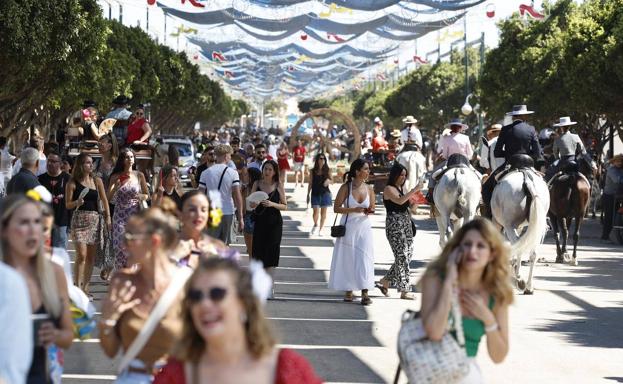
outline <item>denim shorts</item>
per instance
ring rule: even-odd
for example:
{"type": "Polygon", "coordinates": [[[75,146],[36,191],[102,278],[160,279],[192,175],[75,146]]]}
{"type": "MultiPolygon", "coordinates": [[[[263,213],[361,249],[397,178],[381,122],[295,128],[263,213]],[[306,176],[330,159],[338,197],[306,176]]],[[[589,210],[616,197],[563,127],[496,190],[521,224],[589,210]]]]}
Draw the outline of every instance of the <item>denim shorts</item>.
{"type": "Polygon", "coordinates": [[[311,195],[311,206],[314,208],[322,207],[320,208],[330,207],[332,204],[332,196],[330,192],[326,192],[326,193],[319,195],[311,195]]]}
{"type": "Polygon", "coordinates": [[[252,235],[254,230],[254,221],[252,217],[251,216],[251,212],[247,212],[244,216],[244,233],[252,235]]]}

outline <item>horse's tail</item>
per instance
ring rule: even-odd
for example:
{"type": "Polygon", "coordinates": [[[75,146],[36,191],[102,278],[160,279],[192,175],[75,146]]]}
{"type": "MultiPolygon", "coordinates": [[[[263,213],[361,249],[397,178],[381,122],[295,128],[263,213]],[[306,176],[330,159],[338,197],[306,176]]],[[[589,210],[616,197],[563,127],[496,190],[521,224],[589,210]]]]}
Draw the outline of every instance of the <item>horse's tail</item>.
{"type": "Polygon", "coordinates": [[[535,186],[533,181],[526,181],[527,192],[530,194],[531,200],[528,217],[529,224],[526,231],[512,247],[512,252],[515,257],[520,257],[525,254],[531,253],[542,241],[546,231],[547,223],[546,219],[547,213],[541,197],[536,193],[535,186]]]}
{"type": "Polygon", "coordinates": [[[454,184],[456,184],[457,190],[457,204],[459,208],[459,209],[464,210],[467,206],[467,200],[465,192],[465,190],[463,187],[461,182],[459,182],[459,178],[458,176],[460,172],[459,170],[455,170],[455,177],[453,181],[454,184]]]}

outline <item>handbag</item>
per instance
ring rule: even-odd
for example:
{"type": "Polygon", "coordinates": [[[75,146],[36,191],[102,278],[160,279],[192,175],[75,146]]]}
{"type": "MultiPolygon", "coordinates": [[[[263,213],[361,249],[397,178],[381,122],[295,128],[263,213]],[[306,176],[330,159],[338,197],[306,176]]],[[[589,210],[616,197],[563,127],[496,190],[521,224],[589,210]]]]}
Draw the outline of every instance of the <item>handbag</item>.
{"type": "Polygon", "coordinates": [[[424,383],[431,384],[435,383],[444,384],[457,383],[469,373],[470,365],[464,346],[465,342],[462,324],[462,317],[457,295],[453,292],[451,310],[453,327],[456,331],[457,341],[447,330],[440,341],[433,341],[428,339],[420,313],[408,310],[403,314],[401,326],[398,337],[398,352],[400,363],[396,373],[394,384],[397,384],[401,369],[405,372],[409,383],[413,384],[424,383]]]}
{"type": "Polygon", "coordinates": [[[156,304],[139,333],[128,348],[122,358],[118,368],[118,374],[124,372],[131,362],[141,351],[149,339],[162,318],[174,302],[192,273],[191,268],[180,268],[177,273],[156,304]]]}
{"type": "Polygon", "coordinates": [[[415,237],[417,232],[417,225],[415,223],[415,218],[414,220],[411,216],[410,218],[412,233],[413,237],[415,237]]]}
{"type": "MultiPolygon", "coordinates": [[[[334,222],[330,229],[330,233],[331,237],[337,238],[345,236],[346,230],[346,225],[348,218],[348,214],[346,214],[346,218],[344,224],[345,225],[335,225],[337,220],[338,214],[336,214],[335,217],[334,222]]],[[[349,205],[348,203],[350,196],[350,182],[348,185],[348,194],[346,200],[346,206],[348,209],[349,205]]]]}

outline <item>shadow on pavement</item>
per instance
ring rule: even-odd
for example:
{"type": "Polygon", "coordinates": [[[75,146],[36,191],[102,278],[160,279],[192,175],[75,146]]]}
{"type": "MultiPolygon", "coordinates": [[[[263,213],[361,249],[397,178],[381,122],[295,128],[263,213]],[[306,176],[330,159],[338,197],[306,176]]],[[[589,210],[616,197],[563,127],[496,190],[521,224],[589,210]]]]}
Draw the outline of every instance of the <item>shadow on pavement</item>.
{"type": "MultiPolygon", "coordinates": [[[[558,320],[553,320],[547,325],[535,328],[539,331],[552,332],[563,335],[569,343],[588,347],[611,348],[620,348],[623,337],[623,328],[621,328],[621,318],[623,318],[623,308],[619,307],[596,307],[572,294],[564,291],[553,291],[553,293],[570,302],[580,307],[582,310],[572,311],[561,311],[560,314],[570,317],[572,319],[558,320]]],[[[623,302],[618,303],[623,305],[623,302]]]]}

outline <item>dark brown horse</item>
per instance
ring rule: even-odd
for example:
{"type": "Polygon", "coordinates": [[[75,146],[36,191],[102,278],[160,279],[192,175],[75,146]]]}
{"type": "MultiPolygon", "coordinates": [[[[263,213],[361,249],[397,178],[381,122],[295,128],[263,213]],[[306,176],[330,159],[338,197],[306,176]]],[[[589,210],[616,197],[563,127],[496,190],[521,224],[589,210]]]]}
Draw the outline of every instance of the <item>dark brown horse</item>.
{"type": "Polygon", "coordinates": [[[548,215],[555,234],[557,251],[556,263],[562,263],[568,260],[571,265],[577,265],[577,245],[579,238],[579,232],[581,224],[587,212],[589,202],[591,193],[591,185],[589,180],[593,180],[593,168],[591,162],[582,156],[578,156],[575,163],[567,167],[561,174],[556,176],[550,183],[550,206],[548,215]],[[574,218],[575,224],[573,235],[573,253],[570,259],[567,250],[567,243],[569,228],[574,218]]]}

